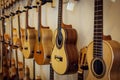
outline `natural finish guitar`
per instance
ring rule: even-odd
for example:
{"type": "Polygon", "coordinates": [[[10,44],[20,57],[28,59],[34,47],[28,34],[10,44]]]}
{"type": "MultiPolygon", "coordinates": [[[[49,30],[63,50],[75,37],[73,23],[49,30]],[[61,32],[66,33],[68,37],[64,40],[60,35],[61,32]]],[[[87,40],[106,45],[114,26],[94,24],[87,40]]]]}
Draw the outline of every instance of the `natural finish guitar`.
{"type": "Polygon", "coordinates": [[[23,51],[22,51],[25,58],[33,58],[34,50],[34,49],[35,43],[34,45],[36,36],[35,33],[35,28],[29,26],[28,23],[28,10],[32,8],[29,6],[24,7],[27,8],[26,13],[26,20],[25,33],[25,38],[23,47],[23,51]]]}
{"type": "Polygon", "coordinates": [[[59,74],[67,74],[74,73],[78,71],[78,53],[76,45],[77,37],[77,33],[75,29],[69,27],[72,27],[70,26],[62,25],[62,6],[63,0],[59,0],[59,1],[58,5],[59,3],[58,22],[58,27],[55,33],[55,42],[56,42],[52,53],[51,60],[52,66],[55,72],[59,74]]]}
{"type": "Polygon", "coordinates": [[[48,64],[50,62],[50,58],[52,51],[53,47],[52,38],[52,30],[48,28],[50,27],[43,27],[41,23],[41,12],[42,14],[41,9],[41,3],[37,3],[39,4],[38,9],[38,31],[36,33],[36,37],[37,35],[36,39],[36,43],[34,51],[34,58],[37,64],[41,65],[46,64],[48,64]]]}
{"type": "Polygon", "coordinates": [[[89,69],[88,74],[86,78],[86,80],[120,80],[120,59],[119,61],[120,57],[120,43],[116,42],[118,41],[110,40],[103,40],[103,0],[95,0],[95,12],[94,12],[95,14],[94,21],[95,19],[94,24],[94,41],[92,42],[88,45],[87,56],[87,60],[89,69]]]}

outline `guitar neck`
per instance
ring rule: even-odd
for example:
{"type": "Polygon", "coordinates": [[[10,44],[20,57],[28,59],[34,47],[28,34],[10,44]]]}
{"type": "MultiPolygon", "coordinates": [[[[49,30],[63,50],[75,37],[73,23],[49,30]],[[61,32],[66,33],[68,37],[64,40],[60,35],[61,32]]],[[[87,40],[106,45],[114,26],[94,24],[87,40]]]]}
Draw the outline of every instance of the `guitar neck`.
{"type": "Polygon", "coordinates": [[[38,6],[38,40],[40,43],[40,34],[41,22],[41,12],[42,14],[41,7],[41,3],[39,1],[38,6]]]}
{"type": "Polygon", "coordinates": [[[93,49],[94,53],[94,56],[92,57],[97,57],[98,56],[102,57],[102,48],[103,34],[103,0],[95,0],[95,4],[94,11],[95,9],[94,13],[95,11],[94,16],[95,14],[94,19],[94,51],[93,49]]]}
{"type": "Polygon", "coordinates": [[[16,69],[17,67],[16,71],[17,69],[17,75],[16,73],[18,80],[19,78],[18,67],[18,54],[17,49],[15,49],[16,57],[16,69]]]}
{"type": "Polygon", "coordinates": [[[21,39],[21,35],[20,28],[20,13],[18,13],[18,33],[19,39],[21,39]]]}
{"type": "Polygon", "coordinates": [[[50,80],[54,80],[54,71],[51,64],[50,65],[50,80]]]}
{"type": "Polygon", "coordinates": [[[13,16],[11,16],[11,45],[13,45],[13,16]]]}
{"type": "Polygon", "coordinates": [[[58,31],[61,31],[62,23],[62,10],[63,0],[59,0],[59,4],[58,8],[59,6],[58,11],[58,31]]]}
{"type": "Polygon", "coordinates": [[[26,24],[25,29],[26,39],[27,41],[27,36],[28,36],[27,32],[28,24],[28,8],[26,11],[26,24]]]}

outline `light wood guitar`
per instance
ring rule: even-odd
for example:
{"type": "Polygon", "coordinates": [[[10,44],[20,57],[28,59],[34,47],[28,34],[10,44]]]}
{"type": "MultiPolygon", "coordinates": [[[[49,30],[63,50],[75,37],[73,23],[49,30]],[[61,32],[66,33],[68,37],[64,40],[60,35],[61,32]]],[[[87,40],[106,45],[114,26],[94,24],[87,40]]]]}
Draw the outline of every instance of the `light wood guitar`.
{"type": "Polygon", "coordinates": [[[62,22],[62,8],[63,0],[59,0],[59,1],[58,5],[59,3],[58,22],[58,27],[55,33],[55,43],[56,41],[52,54],[51,59],[51,63],[53,68],[56,73],[61,74],[69,74],[74,73],[78,71],[78,53],[76,45],[77,39],[77,33],[75,29],[69,27],[73,27],[69,25],[69,26],[64,25],[63,27],[62,22]]]}
{"type": "Polygon", "coordinates": [[[30,27],[28,24],[28,10],[32,8],[31,6],[27,6],[24,8],[28,9],[26,11],[26,21],[25,32],[25,36],[23,48],[23,51],[22,51],[25,58],[33,58],[34,50],[34,49],[35,43],[34,45],[36,36],[35,33],[35,28],[34,27],[30,27]]]}
{"type": "Polygon", "coordinates": [[[34,51],[34,58],[37,64],[41,65],[46,64],[48,64],[50,62],[50,58],[52,51],[53,47],[52,38],[52,30],[48,28],[50,27],[43,27],[41,23],[41,12],[42,14],[41,9],[41,2],[39,2],[38,5],[38,31],[36,33],[36,43],[34,51]]]}
{"type": "Polygon", "coordinates": [[[120,78],[120,59],[119,61],[120,57],[120,43],[116,42],[118,41],[110,40],[103,40],[103,0],[95,0],[95,12],[94,12],[95,14],[94,21],[95,19],[94,24],[94,41],[92,42],[88,45],[87,56],[87,60],[89,69],[88,74],[86,78],[86,80],[119,80],[120,78]]]}
{"type": "Polygon", "coordinates": [[[22,35],[21,37],[21,32],[23,32],[23,29],[21,29],[20,20],[20,13],[23,13],[20,11],[20,7],[19,6],[17,11],[16,11],[18,22],[18,27],[17,31],[18,33],[18,37],[16,42],[16,46],[21,50],[22,50],[22,43],[21,39],[22,35]]]}

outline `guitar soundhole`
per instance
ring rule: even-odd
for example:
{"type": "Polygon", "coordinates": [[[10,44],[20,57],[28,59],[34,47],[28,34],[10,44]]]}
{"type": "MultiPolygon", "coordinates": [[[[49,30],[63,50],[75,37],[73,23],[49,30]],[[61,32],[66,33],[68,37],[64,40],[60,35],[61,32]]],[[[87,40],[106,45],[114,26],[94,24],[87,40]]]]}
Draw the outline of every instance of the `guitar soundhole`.
{"type": "Polygon", "coordinates": [[[104,76],[105,72],[105,65],[102,59],[101,58],[97,58],[93,60],[92,63],[92,71],[95,76],[95,77],[100,78],[102,78],[104,76]]]}
{"type": "Polygon", "coordinates": [[[60,49],[62,47],[63,37],[61,32],[58,32],[56,42],[57,47],[60,49]]]}

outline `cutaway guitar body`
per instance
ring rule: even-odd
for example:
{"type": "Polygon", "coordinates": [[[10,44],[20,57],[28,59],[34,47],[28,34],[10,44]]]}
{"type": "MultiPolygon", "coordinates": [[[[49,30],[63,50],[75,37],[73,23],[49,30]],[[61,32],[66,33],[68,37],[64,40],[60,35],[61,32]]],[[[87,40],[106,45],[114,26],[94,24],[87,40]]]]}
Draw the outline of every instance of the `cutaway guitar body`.
{"type": "Polygon", "coordinates": [[[87,54],[87,59],[89,68],[88,75],[86,79],[87,80],[119,80],[120,78],[120,69],[119,71],[120,65],[120,59],[119,61],[120,56],[119,58],[120,52],[120,44],[118,42],[112,40],[108,41],[104,41],[103,44],[103,54],[104,52],[103,59],[102,59],[104,63],[103,65],[106,67],[103,67],[103,74],[100,74],[104,76],[99,77],[93,74],[94,73],[94,69],[93,71],[92,66],[95,65],[91,62],[94,60],[93,55],[93,42],[89,44],[87,54]]]}
{"type": "MultiPolygon", "coordinates": [[[[48,28],[49,29],[45,28],[41,28],[41,35],[40,42],[37,37],[36,42],[36,43],[34,51],[35,51],[34,54],[34,58],[37,64],[42,64],[40,65],[44,64],[48,64],[50,62],[50,58],[52,51],[53,46],[52,39],[52,30],[51,30],[48,28]]],[[[38,33],[37,31],[36,36],[38,36],[37,32],[38,33]]]]}

